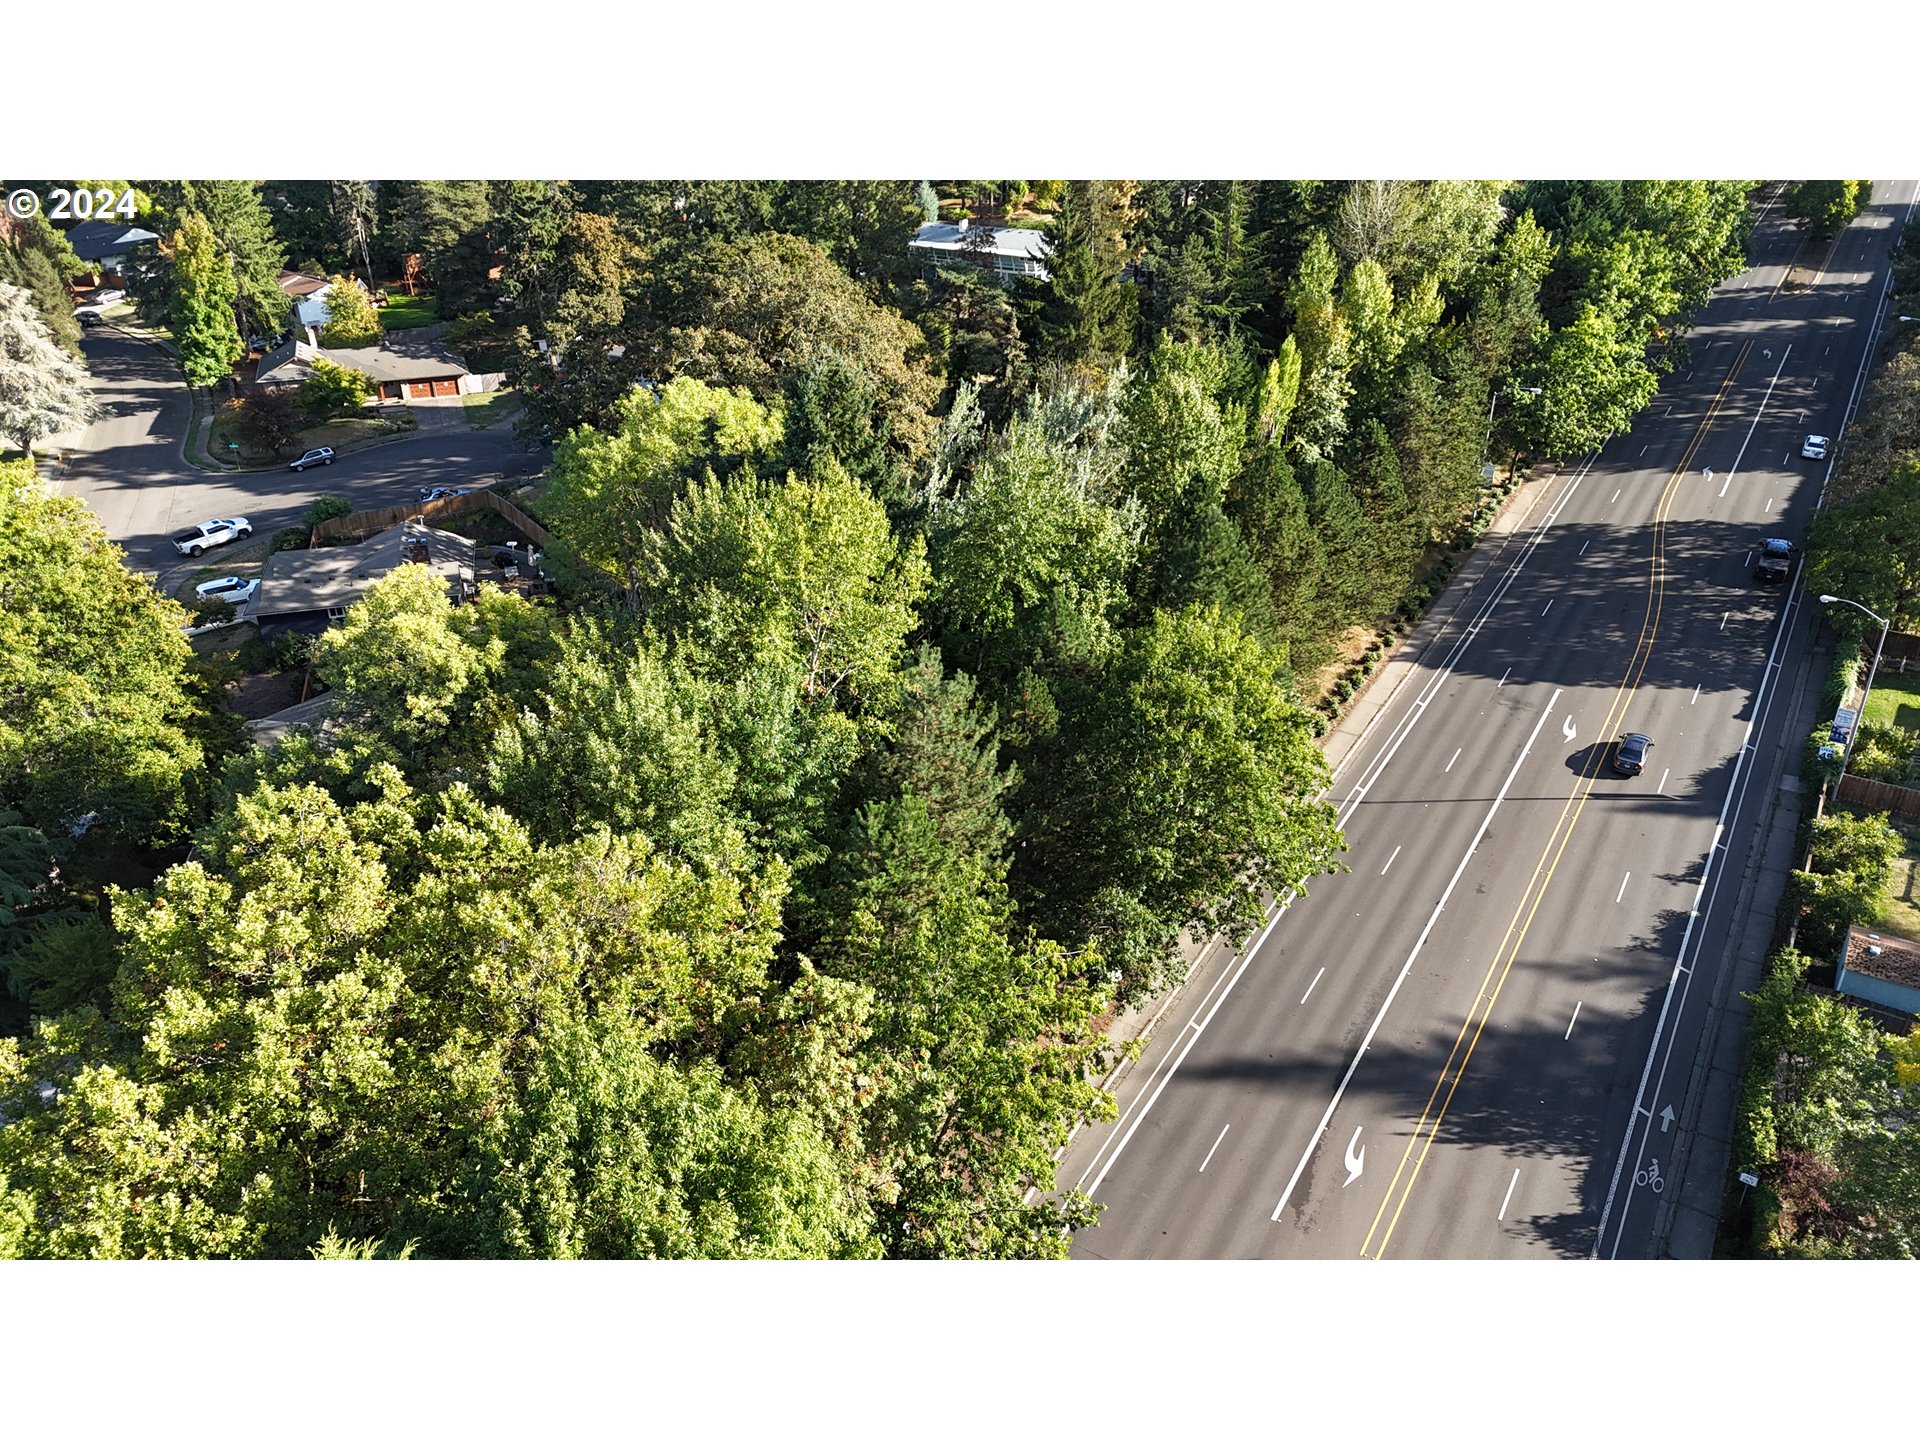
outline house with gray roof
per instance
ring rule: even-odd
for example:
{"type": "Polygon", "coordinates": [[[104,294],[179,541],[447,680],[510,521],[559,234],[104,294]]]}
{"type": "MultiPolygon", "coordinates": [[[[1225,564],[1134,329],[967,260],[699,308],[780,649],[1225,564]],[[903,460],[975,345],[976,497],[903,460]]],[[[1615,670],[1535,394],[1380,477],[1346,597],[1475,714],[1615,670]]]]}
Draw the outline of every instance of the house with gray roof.
{"type": "Polygon", "coordinates": [[[157,243],[160,237],[155,233],[125,221],[103,220],[87,220],[65,231],[65,237],[79,259],[103,278],[118,276],[128,258],[141,247],[157,243]]]}
{"type": "Polygon", "coordinates": [[[432,340],[419,339],[409,332],[387,337],[378,346],[339,348],[318,346],[296,336],[261,358],[255,370],[255,385],[269,389],[296,386],[311,377],[313,362],[319,358],[366,373],[375,381],[377,397],[383,400],[421,399],[483,392],[496,388],[504,377],[500,374],[475,374],[455,355],[432,340]]]}
{"type": "Polygon", "coordinates": [[[965,217],[956,223],[934,222],[923,224],[909,243],[909,253],[923,260],[929,274],[940,264],[969,264],[992,272],[997,279],[1027,278],[1046,280],[1050,276],[1045,263],[1052,250],[1045,233],[1039,230],[975,224],[965,217]]]}
{"type": "Polygon", "coordinates": [[[465,603],[474,597],[477,546],[468,538],[409,519],[355,544],[316,549],[275,552],[267,557],[256,594],[242,609],[243,617],[256,621],[261,639],[270,640],[286,632],[317,634],[345,616],[346,610],[377,581],[408,562],[431,565],[445,580],[453,603],[465,603]]]}

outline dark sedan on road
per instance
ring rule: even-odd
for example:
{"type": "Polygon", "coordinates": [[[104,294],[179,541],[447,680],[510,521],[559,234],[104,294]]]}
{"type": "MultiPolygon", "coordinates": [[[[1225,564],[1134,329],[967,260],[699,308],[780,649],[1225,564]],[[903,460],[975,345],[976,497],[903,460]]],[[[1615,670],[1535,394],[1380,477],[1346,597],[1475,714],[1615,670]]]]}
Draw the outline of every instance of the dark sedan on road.
{"type": "Polygon", "coordinates": [[[1647,754],[1654,743],[1648,735],[1631,731],[1622,737],[1612,761],[1612,767],[1618,773],[1625,775],[1638,775],[1644,770],[1647,754]]]}

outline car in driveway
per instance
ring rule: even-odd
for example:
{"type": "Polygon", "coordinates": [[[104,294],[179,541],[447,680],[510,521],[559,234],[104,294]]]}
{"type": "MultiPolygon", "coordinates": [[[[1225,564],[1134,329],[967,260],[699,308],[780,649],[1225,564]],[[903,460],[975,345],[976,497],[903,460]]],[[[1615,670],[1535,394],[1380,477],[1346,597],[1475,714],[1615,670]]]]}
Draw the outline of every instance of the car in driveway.
{"type": "Polygon", "coordinates": [[[330,465],[334,458],[334,450],[330,447],[322,446],[307,451],[302,456],[290,463],[289,469],[297,473],[316,465],[330,465]]]}
{"type": "Polygon", "coordinates": [[[1824,435],[1810,434],[1804,440],[1801,452],[1802,458],[1817,460],[1826,458],[1830,439],[1824,435]]]}
{"type": "Polygon", "coordinates": [[[257,591],[260,583],[257,578],[247,579],[235,576],[224,576],[202,582],[195,587],[197,596],[202,600],[220,600],[234,606],[240,605],[251,599],[257,591]]]}
{"type": "Polygon", "coordinates": [[[1625,775],[1638,775],[1644,770],[1648,752],[1654,743],[1649,736],[1638,732],[1629,732],[1621,737],[1612,760],[1612,767],[1617,773],[1625,775]]]}
{"type": "Polygon", "coordinates": [[[422,503],[458,496],[462,496],[472,493],[471,487],[454,487],[436,486],[422,488],[418,494],[422,503]]]}

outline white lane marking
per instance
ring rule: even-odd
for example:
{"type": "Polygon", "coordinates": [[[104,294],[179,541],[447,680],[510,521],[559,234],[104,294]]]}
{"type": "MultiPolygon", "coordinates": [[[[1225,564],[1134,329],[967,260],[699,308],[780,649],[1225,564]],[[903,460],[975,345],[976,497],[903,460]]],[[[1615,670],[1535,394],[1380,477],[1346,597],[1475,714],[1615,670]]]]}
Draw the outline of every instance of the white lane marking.
{"type": "Polygon", "coordinates": [[[1389,870],[1394,860],[1400,852],[1403,846],[1396,846],[1382,870],[1380,874],[1384,875],[1389,870]]]}
{"type": "Polygon", "coordinates": [[[1464,747],[1457,748],[1452,757],[1449,761],[1443,773],[1450,771],[1464,747]]]}
{"type": "Polygon", "coordinates": [[[1298,1003],[1303,1005],[1317,985],[1318,981],[1325,973],[1326,967],[1323,966],[1317,973],[1298,1003]]]}
{"type": "Polygon", "coordinates": [[[1690,701],[1690,705],[1696,705],[1700,691],[1700,685],[1696,685],[1696,688],[1690,701]]]}
{"type": "Polygon", "coordinates": [[[1620,888],[1616,895],[1616,904],[1618,904],[1623,896],[1627,884],[1631,876],[1630,870],[1623,878],[1620,888]]]}
{"type": "Polygon", "coordinates": [[[1773,497],[1769,496],[1767,500],[1764,508],[1769,511],[1771,510],[1773,497]]]}
{"type": "Polygon", "coordinates": [[[1517,1167],[1511,1179],[1498,1214],[1497,1220],[1503,1220],[1520,1172],[1517,1167]]]}
{"type": "Polygon", "coordinates": [[[1730,469],[1727,473],[1722,486],[1718,494],[1718,498],[1724,498],[1728,492],[1728,489],[1734,472],[1730,469]]]}
{"type": "Polygon", "coordinates": [[[1621,493],[1623,493],[1623,489],[1621,489],[1616,491],[1609,504],[1616,503],[1619,498],[1621,493]]]}
{"type": "MultiPolygon", "coordinates": [[[[1663,1087],[1677,1033],[1666,1037],[1665,1053],[1660,1047],[1678,984],[1679,1002],[1683,1009],[1691,987],[1692,969],[1685,962],[1694,927],[1702,912],[1699,902],[1704,895],[1709,913],[1727,869],[1713,874],[1714,851],[1710,848],[1664,996],[1634,1102],[1634,1112],[1640,1109],[1650,1080],[1663,1087]],[[1653,1074],[1656,1056],[1660,1062],[1658,1079],[1653,1074]],[[1714,890],[1707,894],[1710,876],[1714,890]]],[[[1778,689],[1771,684],[1778,654],[1792,622],[1804,576],[1803,572],[1795,575],[1777,626],[1775,639],[1736,756],[1735,770],[1713,835],[1716,848],[1737,796],[1743,798],[1755,770],[1748,768],[1743,786],[1741,772],[1752,747],[1748,742],[1770,708],[1778,689]]],[[[1592,1257],[1599,1259],[1623,1173],[1634,1173],[1643,1163],[1652,1131],[1640,1138],[1640,1149],[1631,1158],[1638,1113],[1631,1115],[1619,1149],[1597,1231],[1592,1257]]],[[[1850,416],[1861,391],[1871,362],[1893,277],[1890,263],[1871,322],[1846,413],[1850,416]]],[[[1632,1194],[1622,1204],[1622,1214],[1608,1258],[1617,1258],[1632,1194]]],[[[1829,458],[1814,508],[1818,515],[1837,459],[1837,452],[1829,458]]],[[[1908,202],[1903,224],[1910,224],[1915,205],[1920,202],[1920,188],[1916,187],[1908,202]]]]}
{"type": "Polygon", "coordinates": [[[1408,955],[1311,1136],[1270,1218],[1277,1222],[1360,1063],[1445,906],[1498,811],[1563,690],[1556,687],[1500,789],[1408,955]]]}
{"type": "Polygon", "coordinates": [[[1550,610],[1553,600],[1549,599],[1541,612],[1543,616],[1550,610]]]}
{"type": "Polygon", "coordinates": [[[1718,628],[1722,631],[1724,631],[1727,621],[1730,616],[1730,611],[1723,613],[1723,618],[1718,628]]]}
{"type": "Polygon", "coordinates": [[[1222,1130],[1209,1150],[1199,1169],[1203,1173],[1225,1135],[1230,1128],[1230,1124],[1224,1125],[1222,1130]]]}
{"type": "Polygon", "coordinates": [[[1663,769],[1661,780],[1657,788],[1656,793],[1665,794],[1665,786],[1670,773],[1670,767],[1667,769],[1663,769]]]}
{"type": "Polygon", "coordinates": [[[1743,568],[1750,565],[1753,553],[1750,549],[1743,560],[1743,568]]]}
{"type": "MultiPolygon", "coordinates": [[[[1090,1197],[1120,1157],[1212,1019],[1218,1013],[1299,892],[1291,889],[1273,908],[1262,930],[1247,948],[1238,967],[1221,971],[1199,1003],[1207,1012],[1205,1021],[1189,1022],[1193,1035],[1177,1048],[1163,1050],[1145,1084],[1112,1125],[1084,1169],[1079,1181],[1090,1197]]],[[[1602,452],[1595,449],[1571,476],[1497,585],[1453,643],[1441,666],[1433,673],[1409,709],[1388,733],[1389,743],[1363,769],[1364,780],[1336,815],[1336,822],[1343,830],[1371,785],[1377,781],[1452,674],[1466,648],[1518,578],[1527,561],[1579,488],[1602,452]]],[[[1155,1017],[1162,1016],[1182,992],[1182,986],[1171,990],[1155,1017]]],[[[1335,772],[1338,777],[1347,763],[1344,759],[1335,772]]]]}
{"type": "Polygon", "coordinates": [[[1584,555],[1591,542],[1589,541],[1584,542],[1579,552],[1580,555],[1584,555]]]}
{"type": "Polygon", "coordinates": [[[1504,672],[1499,682],[1497,682],[1496,688],[1502,688],[1506,679],[1511,674],[1511,667],[1508,667],[1504,672]]]}
{"type": "Polygon", "coordinates": [[[1640,452],[1640,456],[1644,457],[1649,447],[1648,445],[1643,445],[1642,451],[1640,452]]]}
{"type": "Polygon", "coordinates": [[[1784,455],[1781,463],[1782,469],[1790,466],[1792,462],[1792,452],[1790,451],[1784,455]]]}
{"type": "Polygon", "coordinates": [[[1570,1038],[1571,1032],[1578,1015],[1582,1002],[1577,1001],[1571,1018],[1567,1030],[1563,1036],[1563,1040],[1570,1038]]]}

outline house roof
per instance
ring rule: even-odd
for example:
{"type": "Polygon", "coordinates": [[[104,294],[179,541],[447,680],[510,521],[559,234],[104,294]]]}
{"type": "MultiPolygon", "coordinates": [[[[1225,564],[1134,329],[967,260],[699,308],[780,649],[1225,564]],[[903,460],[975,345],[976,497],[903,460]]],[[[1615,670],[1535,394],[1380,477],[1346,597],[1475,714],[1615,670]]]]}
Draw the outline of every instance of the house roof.
{"type": "Polygon", "coordinates": [[[1884,935],[1857,927],[1849,927],[1843,965],[1847,970],[1920,991],[1920,944],[1903,938],[1884,935]]]}
{"type": "Polygon", "coordinates": [[[291,271],[283,270],[276,279],[279,287],[290,296],[299,299],[322,293],[332,283],[328,279],[291,271]]]}
{"type": "Polygon", "coordinates": [[[352,605],[372,584],[403,563],[429,563],[448,580],[472,585],[478,548],[468,538],[409,520],[373,535],[359,544],[270,554],[264,564],[260,586],[246,610],[249,617],[257,620],[279,616],[312,613],[352,605]]]}
{"type": "Polygon", "coordinates": [[[963,249],[980,249],[990,254],[1016,256],[1044,263],[1051,251],[1046,234],[1040,230],[1006,227],[963,225],[941,222],[933,222],[922,225],[909,243],[911,247],[955,253],[963,249]]]}
{"type": "Polygon", "coordinates": [[[255,383],[299,383],[310,376],[313,359],[320,358],[364,372],[380,383],[459,377],[470,372],[457,357],[432,342],[389,336],[380,346],[353,348],[316,347],[296,338],[263,356],[256,369],[255,383]]]}
{"type": "Polygon", "coordinates": [[[302,326],[310,326],[316,329],[324,327],[330,321],[330,307],[323,294],[315,294],[305,298],[297,299],[294,304],[293,311],[295,322],[302,326]]]}
{"type": "Polygon", "coordinates": [[[80,260],[97,263],[112,256],[122,255],[135,246],[159,240],[155,233],[124,222],[89,219],[66,231],[66,238],[80,260]]]}

